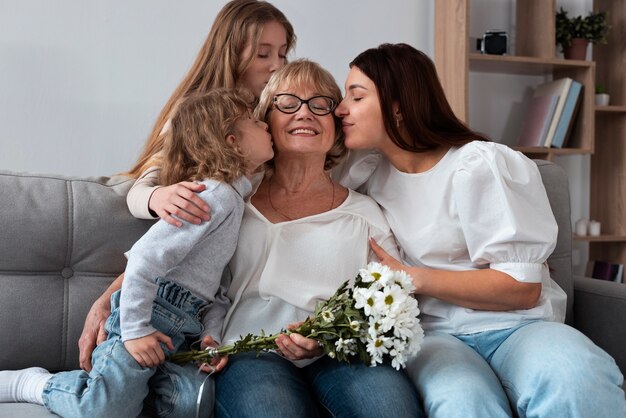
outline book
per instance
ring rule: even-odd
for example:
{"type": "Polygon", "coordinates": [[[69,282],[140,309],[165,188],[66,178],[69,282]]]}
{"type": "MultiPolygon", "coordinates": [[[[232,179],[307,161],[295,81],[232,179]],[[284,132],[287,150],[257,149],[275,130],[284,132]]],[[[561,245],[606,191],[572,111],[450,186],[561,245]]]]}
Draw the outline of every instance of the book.
{"type": "Polygon", "coordinates": [[[562,148],[564,147],[571,132],[575,120],[575,116],[580,105],[581,97],[582,84],[574,80],[573,80],[570,87],[563,109],[561,116],[558,122],[551,146],[557,148],[562,148]]]}
{"type": "Polygon", "coordinates": [[[624,279],[624,265],[619,263],[613,263],[602,261],[594,261],[590,260],[587,265],[587,267],[585,275],[593,278],[602,280],[611,281],[618,283],[622,283],[624,279]]]}
{"type": "Polygon", "coordinates": [[[554,112],[543,146],[546,147],[550,147],[557,127],[558,121],[561,116],[570,87],[573,80],[569,77],[565,77],[542,84],[536,87],[534,92],[534,96],[555,95],[559,97],[554,112]]]}
{"type": "Polygon", "coordinates": [[[526,107],[526,111],[523,117],[519,136],[517,140],[517,145],[521,147],[542,147],[544,143],[558,100],[558,96],[554,95],[543,95],[541,96],[534,96],[530,98],[526,107]]]}

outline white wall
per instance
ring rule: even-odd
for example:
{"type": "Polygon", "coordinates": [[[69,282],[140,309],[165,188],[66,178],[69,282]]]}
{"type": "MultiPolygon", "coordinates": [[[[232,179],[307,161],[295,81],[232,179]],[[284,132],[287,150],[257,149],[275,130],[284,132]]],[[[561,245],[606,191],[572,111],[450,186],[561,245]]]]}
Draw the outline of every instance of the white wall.
{"type": "MultiPolygon", "coordinates": [[[[217,13],[226,1],[110,0],[102,1],[68,0],[3,0],[0,4],[0,170],[39,172],[72,175],[107,175],[129,169],[139,152],[159,111],[194,59],[217,13]]],[[[332,72],[341,87],[348,70],[348,62],[363,50],[385,42],[406,42],[433,56],[433,1],[380,0],[317,0],[313,2],[286,0],[273,0],[273,4],[282,10],[295,27],[299,39],[294,57],[307,57],[319,62],[332,72]]]]}

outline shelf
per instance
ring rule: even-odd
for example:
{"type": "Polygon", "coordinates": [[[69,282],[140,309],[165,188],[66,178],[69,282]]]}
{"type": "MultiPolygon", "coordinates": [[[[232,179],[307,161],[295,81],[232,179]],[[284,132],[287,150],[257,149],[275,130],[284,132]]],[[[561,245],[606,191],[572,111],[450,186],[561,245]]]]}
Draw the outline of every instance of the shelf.
{"type": "Polygon", "coordinates": [[[620,106],[610,105],[608,106],[595,106],[595,111],[598,113],[626,113],[626,106],[620,106]]]}
{"type": "MultiPolygon", "coordinates": [[[[596,66],[595,61],[577,60],[568,60],[552,57],[495,55],[475,53],[468,53],[469,69],[472,73],[499,74],[505,74],[515,76],[526,75],[547,77],[554,79],[569,77],[581,83],[585,92],[594,90],[594,74],[596,66]]],[[[577,114],[575,124],[568,142],[570,148],[560,149],[555,148],[547,149],[538,148],[519,150],[527,154],[551,160],[553,156],[590,154],[594,154],[594,121],[595,111],[594,96],[583,93],[580,108],[577,114]]],[[[465,100],[459,108],[467,109],[467,95],[465,100]]]]}
{"type": "Polygon", "coordinates": [[[499,55],[494,55],[475,53],[469,53],[470,71],[489,72],[532,75],[540,75],[552,72],[556,70],[574,70],[595,68],[595,61],[566,60],[557,58],[548,58],[517,56],[499,55]]]}
{"type": "Polygon", "coordinates": [[[588,236],[583,236],[573,235],[573,239],[576,241],[593,242],[626,242],[626,235],[610,235],[588,236]]]}
{"type": "Polygon", "coordinates": [[[525,154],[540,154],[563,155],[571,155],[588,154],[592,154],[592,151],[588,149],[576,148],[556,148],[534,147],[514,147],[514,149],[521,152],[525,154]]]}

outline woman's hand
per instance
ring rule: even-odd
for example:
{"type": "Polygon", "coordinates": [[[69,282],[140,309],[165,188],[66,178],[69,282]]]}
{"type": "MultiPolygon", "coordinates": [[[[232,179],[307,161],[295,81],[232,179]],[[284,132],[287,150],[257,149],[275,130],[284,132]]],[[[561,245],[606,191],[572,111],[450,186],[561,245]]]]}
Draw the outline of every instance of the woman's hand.
{"type": "MultiPolygon", "coordinates": [[[[199,369],[207,373],[218,372],[224,368],[228,362],[228,356],[219,356],[213,358],[210,364],[205,363],[200,366],[199,369]]],[[[215,342],[211,336],[205,336],[201,342],[201,349],[204,350],[208,347],[212,347],[217,348],[218,346],[217,342],[215,342]]]]}
{"type": "Polygon", "coordinates": [[[79,339],[79,364],[82,369],[88,372],[92,369],[91,359],[92,353],[96,346],[106,340],[107,336],[105,329],[105,324],[111,313],[111,295],[121,288],[124,278],[124,272],[114,280],[100,297],[94,302],[87,315],[82,333],[79,339]]]}
{"type": "Polygon", "coordinates": [[[79,347],[79,366],[84,370],[88,372],[92,369],[91,357],[92,353],[96,346],[106,340],[107,336],[104,326],[106,321],[110,315],[110,305],[98,300],[91,307],[86,317],[84,327],[78,343],[79,347]]]}
{"type": "Polygon", "coordinates": [[[385,265],[395,271],[403,271],[409,275],[415,287],[414,293],[421,293],[422,289],[423,277],[418,273],[424,269],[422,269],[405,265],[397,259],[390,255],[380,246],[377,243],[373,238],[369,238],[370,246],[375,255],[379,258],[381,264],[385,265]]]}
{"type": "Polygon", "coordinates": [[[210,219],[209,213],[210,209],[206,202],[196,194],[202,191],[206,188],[203,184],[185,181],[171,185],[157,188],[152,194],[148,203],[149,209],[162,219],[171,224],[177,227],[182,227],[182,222],[171,215],[176,215],[178,218],[194,224],[199,224],[210,219]]]}
{"type": "Polygon", "coordinates": [[[143,337],[127,340],[124,343],[125,348],[138,363],[143,367],[155,367],[165,361],[165,354],[160,344],[163,343],[172,351],[174,350],[174,346],[170,337],[158,331],[153,332],[153,333],[143,337]]]}
{"type": "Polygon", "coordinates": [[[377,243],[372,237],[369,241],[370,242],[370,246],[375,255],[379,258],[381,264],[385,265],[392,269],[397,271],[402,270],[406,271],[406,266],[404,265],[398,260],[390,255],[381,247],[377,243]]]}
{"type": "MultiPolygon", "coordinates": [[[[296,333],[290,334],[283,334],[277,337],[275,341],[282,355],[289,360],[295,360],[308,359],[318,357],[324,354],[323,350],[317,341],[303,336],[296,333]]],[[[300,325],[300,323],[287,325],[287,329],[293,329],[300,325]]]]}

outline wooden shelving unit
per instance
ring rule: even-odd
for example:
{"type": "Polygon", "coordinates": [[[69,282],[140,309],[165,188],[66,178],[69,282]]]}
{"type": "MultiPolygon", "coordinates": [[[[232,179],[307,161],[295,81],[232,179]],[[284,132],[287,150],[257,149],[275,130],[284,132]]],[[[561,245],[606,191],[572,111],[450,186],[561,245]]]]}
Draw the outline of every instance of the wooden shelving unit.
{"type": "Polygon", "coordinates": [[[553,78],[570,77],[583,84],[583,93],[581,105],[567,148],[517,148],[531,157],[551,160],[558,155],[589,154],[594,153],[594,135],[595,107],[594,103],[595,77],[595,62],[589,61],[567,60],[556,58],[555,40],[555,1],[543,0],[516,1],[517,55],[489,55],[469,52],[469,29],[468,25],[470,5],[469,0],[436,0],[435,5],[435,61],[441,81],[454,111],[461,120],[468,121],[468,72],[475,72],[526,75],[547,75],[553,78]]]}
{"type": "Polygon", "coordinates": [[[436,0],[435,5],[435,63],[446,94],[455,113],[462,121],[468,121],[468,72],[529,75],[547,75],[553,78],[570,77],[584,84],[582,101],[567,148],[560,149],[542,148],[518,148],[530,157],[552,160],[554,156],[591,154],[590,191],[590,218],[602,222],[602,235],[595,237],[574,237],[575,240],[588,243],[590,259],[626,264],[626,43],[626,0],[594,0],[594,9],[607,11],[611,27],[607,45],[594,45],[594,61],[579,61],[556,58],[555,31],[556,0],[516,0],[516,56],[499,56],[470,53],[469,28],[470,0],[436,0]],[[595,83],[603,84],[611,96],[611,106],[594,106],[595,83]]]}
{"type": "Polygon", "coordinates": [[[594,59],[596,63],[596,82],[605,86],[611,97],[610,106],[595,107],[596,118],[595,131],[596,145],[594,154],[591,158],[590,201],[590,217],[601,222],[602,232],[608,239],[589,240],[589,259],[626,264],[626,90],[626,50],[624,40],[626,36],[626,0],[594,0],[594,9],[607,11],[610,27],[607,45],[594,45],[594,59]]]}

